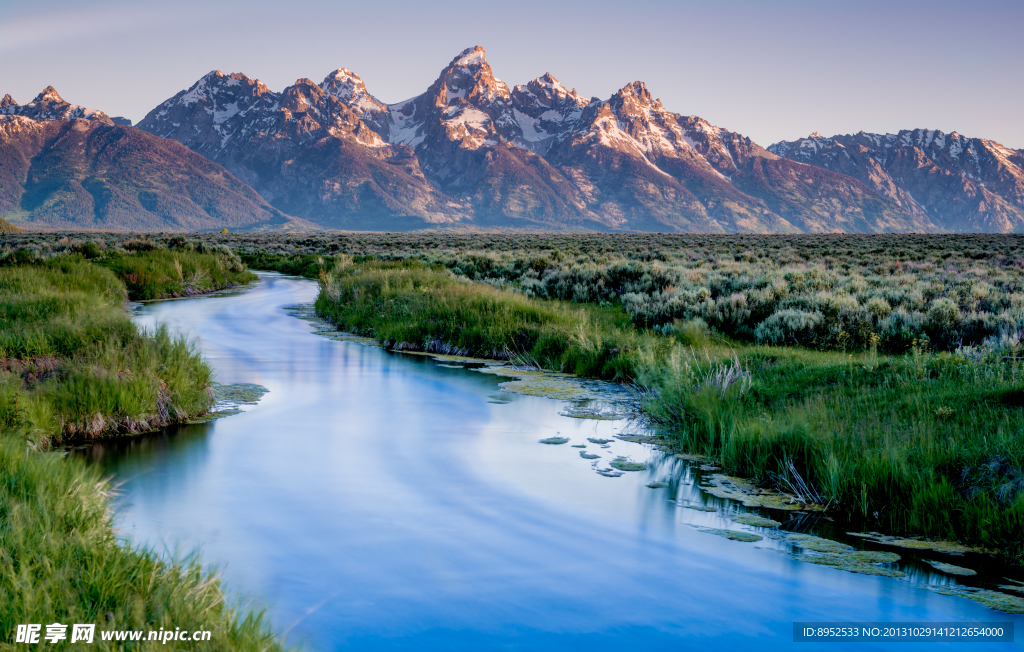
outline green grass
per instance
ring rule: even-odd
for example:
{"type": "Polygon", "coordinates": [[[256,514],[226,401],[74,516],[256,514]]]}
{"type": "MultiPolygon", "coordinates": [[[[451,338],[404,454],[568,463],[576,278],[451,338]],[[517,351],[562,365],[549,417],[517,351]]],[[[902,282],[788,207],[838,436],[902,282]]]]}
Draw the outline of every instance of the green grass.
{"type": "Polygon", "coordinates": [[[249,268],[273,271],[295,276],[303,276],[313,279],[317,279],[321,271],[329,272],[333,269],[335,261],[334,257],[311,254],[285,255],[257,251],[240,254],[241,259],[249,268]]]}
{"type": "Polygon", "coordinates": [[[141,300],[198,295],[221,289],[245,284],[256,279],[255,275],[248,271],[240,260],[227,252],[201,253],[196,251],[159,249],[142,255],[134,254],[116,254],[100,258],[98,263],[111,269],[125,284],[132,300],[141,300]]]}
{"type": "Polygon", "coordinates": [[[731,347],[719,344],[693,354],[678,353],[665,363],[648,367],[640,381],[653,389],[644,407],[657,424],[670,431],[685,450],[709,456],[730,472],[829,503],[832,510],[885,531],[947,539],[1000,550],[1019,563],[1024,552],[1019,532],[1024,531],[1024,370],[1018,362],[987,363],[949,354],[914,353],[903,356],[851,355],[778,347],[731,347]],[[749,390],[719,380],[729,368],[749,374],[749,390]]]}
{"type": "Polygon", "coordinates": [[[315,305],[318,312],[346,330],[373,337],[387,347],[497,358],[512,357],[583,376],[625,380],[633,376],[640,352],[657,349],[665,339],[630,328],[628,318],[620,309],[576,306],[562,302],[544,302],[482,284],[459,279],[447,271],[429,268],[415,260],[394,262],[372,261],[360,264],[343,263],[321,278],[321,292],[315,305]]]}
{"type": "Polygon", "coordinates": [[[737,342],[711,332],[702,321],[674,322],[670,337],[635,326],[619,307],[533,299],[519,293],[461,279],[445,269],[405,260],[389,262],[343,263],[323,276],[316,309],[344,329],[372,336],[387,346],[495,357],[506,355],[582,376],[635,381],[646,388],[644,406],[649,419],[687,451],[711,457],[728,472],[828,505],[832,514],[870,529],[948,539],[1002,551],[1008,559],[1020,564],[1024,548],[1024,372],[1021,362],[968,354],[932,353],[913,343],[907,355],[884,355],[875,346],[853,354],[788,346],[760,346],[737,342]]]}
{"type": "Polygon", "coordinates": [[[112,272],[77,255],[57,257],[40,263],[0,267],[0,422],[6,430],[23,430],[36,446],[44,449],[75,436],[97,436],[143,432],[205,412],[212,403],[208,391],[212,372],[184,340],[171,338],[163,328],[151,334],[140,333],[122,306],[126,290],[112,272]]]}
{"type": "MultiPolygon", "coordinates": [[[[109,436],[148,431],[204,413],[211,406],[211,369],[184,340],[171,338],[165,330],[144,334],[133,324],[123,305],[129,291],[111,269],[112,256],[85,258],[97,252],[8,260],[0,269],[0,629],[4,634],[0,649],[9,649],[18,623],[96,623],[96,650],[164,648],[153,642],[130,645],[99,641],[99,630],[176,628],[212,631],[212,643],[172,643],[165,649],[280,650],[261,614],[229,606],[219,581],[204,570],[196,556],[168,563],[152,551],[120,545],[111,526],[106,483],[82,460],[47,451],[73,438],[109,436]]],[[[161,269],[174,253],[153,251],[132,254],[136,268],[161,269]]]]}
{"type": "Polygon", "coordinates": [[[12,650],[16,625],[27,623],[96,623],[97,631],[91,650],[153,649],[281,650],[262,615],[230,606],[220,582],[203,569],[195,556],[173,564],[163,561],[153,551],[119,545],[109,521],[109,506],[98,473],[77,459],[63,459],[57,454],[26,454],[24,444],[8,436],[0,438],[0,626],[4,640],[0,647],[12,650]],[[211,642],[158,644],[153,642],[130,645],[99,641],[101,629],[160,629],[211,630],[211,642]]]}

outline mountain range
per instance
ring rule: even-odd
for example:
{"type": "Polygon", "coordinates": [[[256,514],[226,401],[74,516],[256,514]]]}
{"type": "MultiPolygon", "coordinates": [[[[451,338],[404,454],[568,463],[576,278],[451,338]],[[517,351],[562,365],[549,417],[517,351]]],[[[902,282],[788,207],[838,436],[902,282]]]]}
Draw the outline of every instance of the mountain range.
{"type": "Polygon", "coordinates": [[[422,95],[390,105],[378,100],[354,72],[340,67],[318,83],[303,78],[278,93],[245,74],[211,72],[153,109],[135,128],[97,111],[65,103],[51,87],[24,108],[6,96],[0,103],[0,215],[22,225],[189,229],[212,228],[306,228],[396,230],[438,227],[544,230],[751,232],[777,233],[836,232],[1020,231],[1024,220],[1024,153],[987,141],[927,130],[824,138],[819,135],[763,148],[742,135],[669,110],[639,81],[628,84],[606,100],[583,97],[548,73],[523,85],[510,87],[495,76],[481,47],[460,52],[422,95]],[[126,158],[147,174],[127,174],[119,167],[126,158]]]}
{"type": "Polygon", "coordinates": [[[108,230],[197,230],[217,227],[250,228],[269,225],[292,224],[294,220],[268,204],[259,194],[212,162],[175,141],[163,139],[134,128],[116,124],[107,114],[65,102],[51,86],[25,106],[19,106],[7,95],[0,102],[0,216],[20,227],[37,228],[108,230]]]}

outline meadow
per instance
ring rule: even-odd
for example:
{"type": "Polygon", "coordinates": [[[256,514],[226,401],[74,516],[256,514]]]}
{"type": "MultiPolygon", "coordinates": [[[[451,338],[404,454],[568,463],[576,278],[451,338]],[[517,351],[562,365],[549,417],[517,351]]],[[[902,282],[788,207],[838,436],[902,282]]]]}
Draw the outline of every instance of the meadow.
{"type": "MultiPolygon", "coordinates": [[[[1024,376],[1024,238],[1017,236],[848,236],[518,235],[425,233],[421,234],[189,235],[193,248],[229,244],[247,265],[320,279],[317,310],[344,329],[373,337],[389,347],[497,357],[636,385],[648,423],[673,439],[681,450],[710,457],[729,472],[821,504],[852,528],[952,540],[996,550],[1015,564],[1024,558],[1024,376]]],[[[57,234],[19,243],[43,251],[62,236],[57,234]]],[[[129,236],[109,235],[104,247],[122,249],[129,236]]]]}
{"type": "MultiPolygon", "coordinates": [[[[118,541],[111,523],[109,486],[96,469],[74,456],[66,457],[62,445],[90,438],[125,435],[151,431],[204,414],[212,405],[211,369],[186,341],[171,337],[165,329],[144,333],[132,322],[125,305],[129,297],[172,296],[183,289],[180,270],[209,270],[205,289],[225,287],[252,276],[240,263],[231,271],[231,256],[223,251],[201,254],[187,249],[111,252],[95,243],[40,250],[25,247],[6,251],[0,260],[0,597],[0,630],[13,634],[18,623],[96,623],[100,629],[202,628],[211,631],[216,650],[280,650],[261,614],[231,606],[217,578],[194,556],[169,562],[150,550],[128,547],[118,541]],[[217,280],[217,255],[227,274],[217,280]],[[132,276],[144,272],[147,280],[133,285],[132,276]]],[[[124,649],[126,643],[102,642],[96,634],[97,649],[124,649]]],[[[210,643],[176,643],[176,649],[207,647],[210,643]]],[[[160,644],[144,643],[132,649],[154,649],[160,644]]]]}

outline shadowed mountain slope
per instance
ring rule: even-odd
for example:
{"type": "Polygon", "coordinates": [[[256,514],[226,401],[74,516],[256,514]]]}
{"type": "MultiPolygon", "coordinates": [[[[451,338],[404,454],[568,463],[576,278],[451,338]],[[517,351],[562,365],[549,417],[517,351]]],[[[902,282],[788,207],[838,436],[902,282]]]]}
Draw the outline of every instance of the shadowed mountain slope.
{"type": "Polygon", "coordinates": [[[20,107],[5,95],[0,116],[0,214],[20,227],[73,229],[194,230],[221,228],[283,227],[294,221],[268,204],[261,196],[221,167],[174,141],[163,139],[133,128],[117,125],[105,113],[65,103],[50,86],[30,104],[20,107]]]}
{"type": "Polygon", "coordinates": [[[1024,232],[1024,151],[1010,149],[990,140],[964,137],[956,132],[948,134],[936,130],[916,129],[886,135],[863,133],[826,138],[816,133],[804,139],[780,142],[768,148],[773,152],[793,160],[857,178],[875,191],[942,230],[957,232],[1024,232]]]}

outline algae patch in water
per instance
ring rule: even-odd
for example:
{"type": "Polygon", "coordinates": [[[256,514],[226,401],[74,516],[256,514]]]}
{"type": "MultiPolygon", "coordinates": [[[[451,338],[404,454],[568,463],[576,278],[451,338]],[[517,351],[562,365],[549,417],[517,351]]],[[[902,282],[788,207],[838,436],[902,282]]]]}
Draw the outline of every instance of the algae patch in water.
{"type": "Polygon", "coordinates": [[[706,484],[701,486],[702,490],[718,497],[734,500],[740,502],[747,507],[763,507],[791,511],[801,510],[810,511],[820,511],[825,508],[820,505],[800,501],[796,496],[758,487],[747,480],[722,474],[713,474],[706,484]]]}
{"type": "Polygon", "coordinates": [[[927,585],[924,588],[940,594],[968,598],[992,609],[1012,614],[1024,614],[1024,599],[1019,597],[990,590],[978,589],[971,587],[960,587],[936,586],[927,585]]]}
{"type": "Polygon", "coordinates": [[[707,512],[717,512],[719,508],[715,507],[706,505],[696,505],[687,504],[683,505],[680,505],[684,508],[698,511],[707,512]]]}
{"type": "Polygon", "coordinates": [[[261,385],[242,383],[224,385],[215,382],[211,385],[215,402],[210,411],[203,415],[185,422],[191,425],[206,423],[221,418],[238,414],[242,412],[240,405],[255,405],[269,390],[261,385]]]}
{"type": "Polygon", "coordinates": [[[601,445],[607,444],[612,441],[607,439],[593,438],[588,438],[589,442],[594,444],[601,445]]]}
{"type": "Polygon", "coordinates": [[[213,389],[215,400],[219,403],[248,404],[256,404],[269,390],[261,385],[246,383],[239,383],[227,385],[223,385],[219,383],[213,383],[213,389]]]}
{"type": "Polygon", "coordinates": [[[610,463],[610,466],[618,470],[632,472],[647,470],[647,465],[642,463],[633,462],[623,457],[618,457],[610,463]]]}
{"type": "Polygon", "coordinates": [[[609,477],[613,478],[618,477],[624,475],[622,472],[616,471],[610,468],[606,469],[601,469],[596,471],[598,475],[601,475],[605,477],[609,477]]]}
{"type": "Polygon", "coordinates": [[[782,526],[781,522],[768,518],[753,514],[743,514],[732,517],[731,521],[750,526],[759,527],[772,528],[782,526]]]}
{"type": "Polygon", "coordinates": [[[649,488],[655,488],[653,489],[667,487],[668,485],[667,483],[658,481],[659,482],[654,482],[646,484],[645,486],[649,488]]]}
{"type": "Polygon", "coordinates": [[[312,303],[289,306],[283,308],[290,316],[310,322],[314,329],[314,333],[333,340],[342,341],[350,341],[379,348],[380,344],[376,339],[357,335],[338,330],[336,325],[316,314],[314,305],[312,303]]]}
{"type": "Polygon", "coordinates": [[[575,401],[585,401],[595,398],[581,382],[578,378],[569,374],[517,369],[510,365],[496,364],[493,363],[479,369],[478,372],[508,377],[513,379],[502,383],[498,386],[504,391],[514,393],[575,401]]]}
{"type": "Polygon", "coordinates": [[[578,444],[576,445],[572,445],[573,448],[586,448],[586,444],[578,444]]]}
{"type": "Polygon", "coordinates": [[[903,538],[885,535],[875,532],[862,533],[848,532],[849,535],[859,537],[877,543],[910,549],[929,550],[957,555],[974,552],[980,553],[994,554],[998,551],[969,546],[955,542],[903,538]]]}
{"type": "Polygon", "coordinates": [[[873,575],[896,578],[905,576],[904,572],[858,560],[854,555],[833,553],[810,555],[800,555],[795,558],[803,562],[826,566],[858,574],[873,575]]]}
{"type": "Polygon", "coordinates": [[[852,546],[831,540],[804,534],[791,534],[786,537],[787,541],[796,546],[806,550],[810,550],[821,553],[841,553],[853,550],[852,546]]]}
{"type": "Polygon", "coordinates": [[[575,405],[567,407],[565,410],[559,413],[562,416],[581,419],[604,420],[618,420],[624,417],[622,414],[607,407],[608,406],[598,405],[575,405]]]}
{"type": "Polygon", "coordinates": [[[539,443],[551,445],[559,445],[567,443],[569,439],[563,437],[559,437],[550,437],[545,439],[539,440],[539,443]]]}
{"type": "Polygon", "coordinates": [[[716,535],[727,539],[744,542],[754,542],[762,540],[762,536],[750,533],[733,530],[723,529],[700,528],[701,531],[716,535]]]}
{"type": "Polygon", "coordinates": [[[843,554],[845,557],[866,563],[893,563],[900,560],[901,556],[895,553],[883,551],[872,551],[862,550],[843,554]]]}
{"type": "Polygon", "coordinates": [[[977,575],[976,571],[966,568],[943,562],[931,560],[923,560],[937,570],[951,575],[968,576],[977,575]]]}
{"type": "Polygon", "coordinates": [[[906,576],[904,572],[880,565],[894,563],[900,559],[900,555],[891,552],[879,551],[853,550],[852,546],[835,541],[805,534],[787,534],[784,540],[810,553],[792,555],[798,561],[831,567],[853,573],[897,578],[906,576]]]}
{"type": "Polygon", "coordinates": [[[595,454],[591,454],[581,450],[580,455],[581,458],[591,460],[600,458],[600,455],[595,454]]]}

